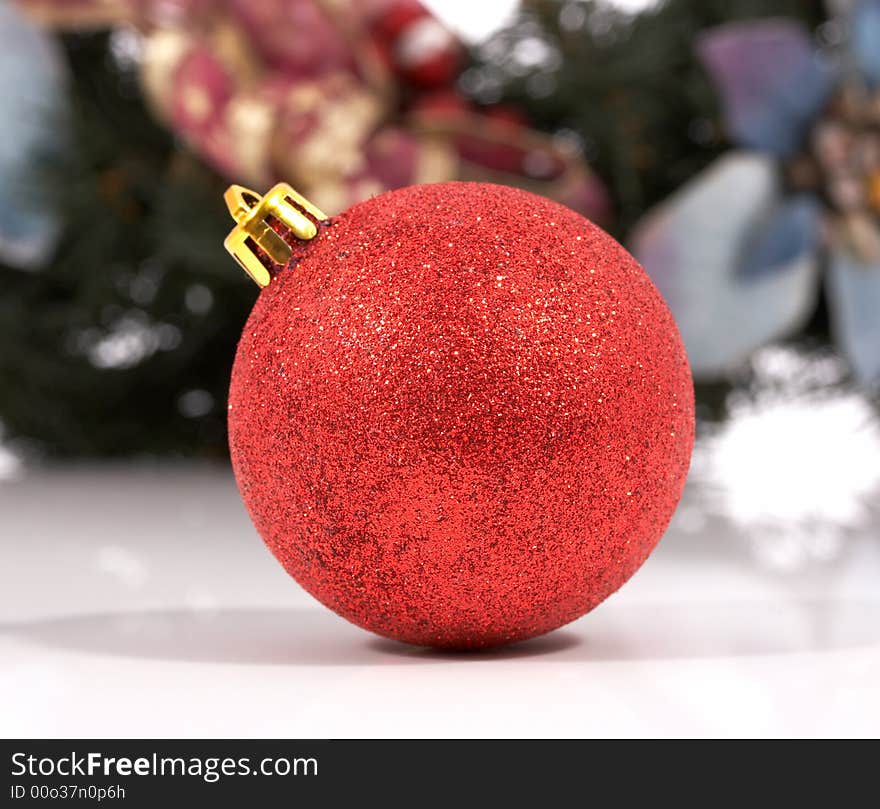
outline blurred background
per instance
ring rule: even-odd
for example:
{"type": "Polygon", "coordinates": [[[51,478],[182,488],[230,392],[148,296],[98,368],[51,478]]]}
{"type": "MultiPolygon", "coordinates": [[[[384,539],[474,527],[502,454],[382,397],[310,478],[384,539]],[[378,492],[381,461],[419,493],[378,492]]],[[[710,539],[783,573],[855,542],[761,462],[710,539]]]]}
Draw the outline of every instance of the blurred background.
{"type": "Polygon", "coordinates": [[[535,733],[876,733],[880,532],[880,0],[222,0],[0,0],[0,534],[3,540],[1,634],[10,638],[0,679],[0,713],[17,734],[352,734],[357,723],[373,734],[525,732],[510,719],[503,702],[543,701],[530,720],[535,733]],[[584,644],[570,634],[535,649],[553,662],[609,663],[581,681],[560,669],[551,698],[524,669],[509,667],[499,697],[497,668],[475,661],[468,681],[436,671],[431,707],[421,698],[426,681],[367,674],[355,682],[337,665],[387,663],[395,656],[315,606],[262,551],[239,500],[227,461],[225,399],[236,342],[258,291],[221,248],[230,225],[221,194],[231,180],[262,190],[285,179],[331,214],[386,188],[452,178],[515,184],[562,201],[605,227],[641,260],[680,323],[696,382],[698,437],[685,497],[657,553],[609,609],[583,619],[584,644]],[[314,701],[286,707],[276,699],[296,681],[314,701]],[[708,659],[713,667],[663,667],[662,661],[708,659]],[[297,673],[290,666],[324,666],[319,678],[297,673]],[[615,675],[614,662],[643,665],[615,675]],[[275,681],[264,663],[284,663],[275,681]],[[92,689],[103,682],[100,712],[92,689]],[[208,665],[213,691],[201,690],[208,665]]]}
{"type": "Polygon", "coordinates": [[[226,464],[226,389],[236,342],[258,290],[223,252],[222,241],[231,224],[220,197],[230,180],[262,189],[283,178],[331,213],[389,187],[448,179],[475,179],[519,185],[560,200],[601,224],[637,255],[670,305],[684,335],[696,381],[699,425],[689,490],[677,524],[705,542],[707,521],[720,522],[756,568],[784,574],[835,564],[858,541],[880,543],[880,420],[880,0],[499,0],[478,3],[454,0],[4,0],[0,5],[0,393],[0,477],[15,482],[70,463],[127,462],[129,468],[188,459],[226,464]]]}
{"type": "Polygon", "coordinates": [[[7,478],[57,460],[198,458],[225,461],[225,398],[234,347],[257,291],[221,250],[229,223],[220,195],[230,180],[263,188],[284,178],[332,213],[388,187],[461,177],[520,185],[561,200],[602,225],[638,255],[680,322],[696,378],[700,437],[692,475],[708,487],[700,506],[737,522],[782,564],[835,556],[849,533],[866,529],[880,483],[880,442],[876,393],[880,371],[880,0],[815,0],[540,0],[483,2],[370,0],[4,0],[0,10],[0,313],[0,470],[7,478]]]}

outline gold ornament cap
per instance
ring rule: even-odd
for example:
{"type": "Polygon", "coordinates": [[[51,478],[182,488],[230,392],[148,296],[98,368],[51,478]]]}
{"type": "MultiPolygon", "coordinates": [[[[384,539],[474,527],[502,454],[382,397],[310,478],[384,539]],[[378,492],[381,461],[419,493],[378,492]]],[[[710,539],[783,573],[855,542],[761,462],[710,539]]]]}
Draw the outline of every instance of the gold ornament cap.
{"type": "Polygon", "coordinates": [[[284,266],[292,255],[292,248],[272,225],[280,225],[301,241],[312,240],[317,234],[319,224],[330,218],[287,183],[278,183],[263,196],[241,185],[232,185],[226,190],[224,197],[228,210],[237,224],[224,241],[224,247],[252,279],[261,287],[268,286],[273,276],[264,257],[280,267],[284,266]]]}

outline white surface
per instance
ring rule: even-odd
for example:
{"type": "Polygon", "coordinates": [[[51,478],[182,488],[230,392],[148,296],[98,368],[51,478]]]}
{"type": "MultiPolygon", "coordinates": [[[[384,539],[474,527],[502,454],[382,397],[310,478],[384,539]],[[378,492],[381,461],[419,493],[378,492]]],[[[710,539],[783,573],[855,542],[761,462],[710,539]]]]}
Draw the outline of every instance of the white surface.
{"type": "Polygon", "coordinates": [[[414,649],[375,638],[332,615],[300,590],[266,551],[252,529],[229,474],[219,468],[112,468],[44,471],[0,486],[0,525],[3,559],[0,571],[0,736],[164,737],[169,736],[331,737],[374,736],[877,735],[880,730],[880,537],[850,540],[841,559],[810,574],[778,578],[760,572],[745,550],[747,544],[713,526],[696,527],[691,495],[660,547],[632,581],[591,615],[542,639],[492,654],[452,655],[414,649]]]}

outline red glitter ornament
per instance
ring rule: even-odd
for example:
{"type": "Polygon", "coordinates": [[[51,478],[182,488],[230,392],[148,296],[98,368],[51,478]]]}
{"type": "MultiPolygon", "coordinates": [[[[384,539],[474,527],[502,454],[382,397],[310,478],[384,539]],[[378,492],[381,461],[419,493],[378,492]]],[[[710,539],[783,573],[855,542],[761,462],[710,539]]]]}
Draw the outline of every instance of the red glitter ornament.
{"type": "Polygon", "coordinates": [[[450,183],[400,189],[356,205],[320,227],[316,239],[295,245],[293,257],[262,291],[242,335],[232,375],[229,406],[230,447],[238,485],[256,528],[285,569],[316,598],[346,619],[381,635],[430,646],[472,648],[518,641],[552,630],[588,612],[625,582],[646,559],[663,532],[680,497],[694,438],[693,391],[684,349],[670,313],[641,267],[616,241],[581,216],[556,203],[520,190],[486,184],[450,183]]]}

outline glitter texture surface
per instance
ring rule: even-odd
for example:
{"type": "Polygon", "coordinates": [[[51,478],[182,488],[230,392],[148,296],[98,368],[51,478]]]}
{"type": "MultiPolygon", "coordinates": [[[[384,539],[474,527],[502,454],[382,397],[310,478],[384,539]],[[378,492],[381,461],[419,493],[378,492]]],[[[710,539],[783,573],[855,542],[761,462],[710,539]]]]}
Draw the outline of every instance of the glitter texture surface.
{"type": "Polygon", "coordinates": [[[316,598],[347,619],[376,633],[417,644],[468,649],[520,640],[554,629],[586,613],[622,585],[644,561],[660,538],[680,497],[693,443],[693,390],[685,353],[672,317],[644,271],[618,243],[579,215],[553,202],[520,190],[484,184],[449,183],[396,190],[355,206],[324,228],[261,293],[241,338],[232,375],[229,410],[231,456],[241,492],[258,532],[287,571],[316,598]]]}

